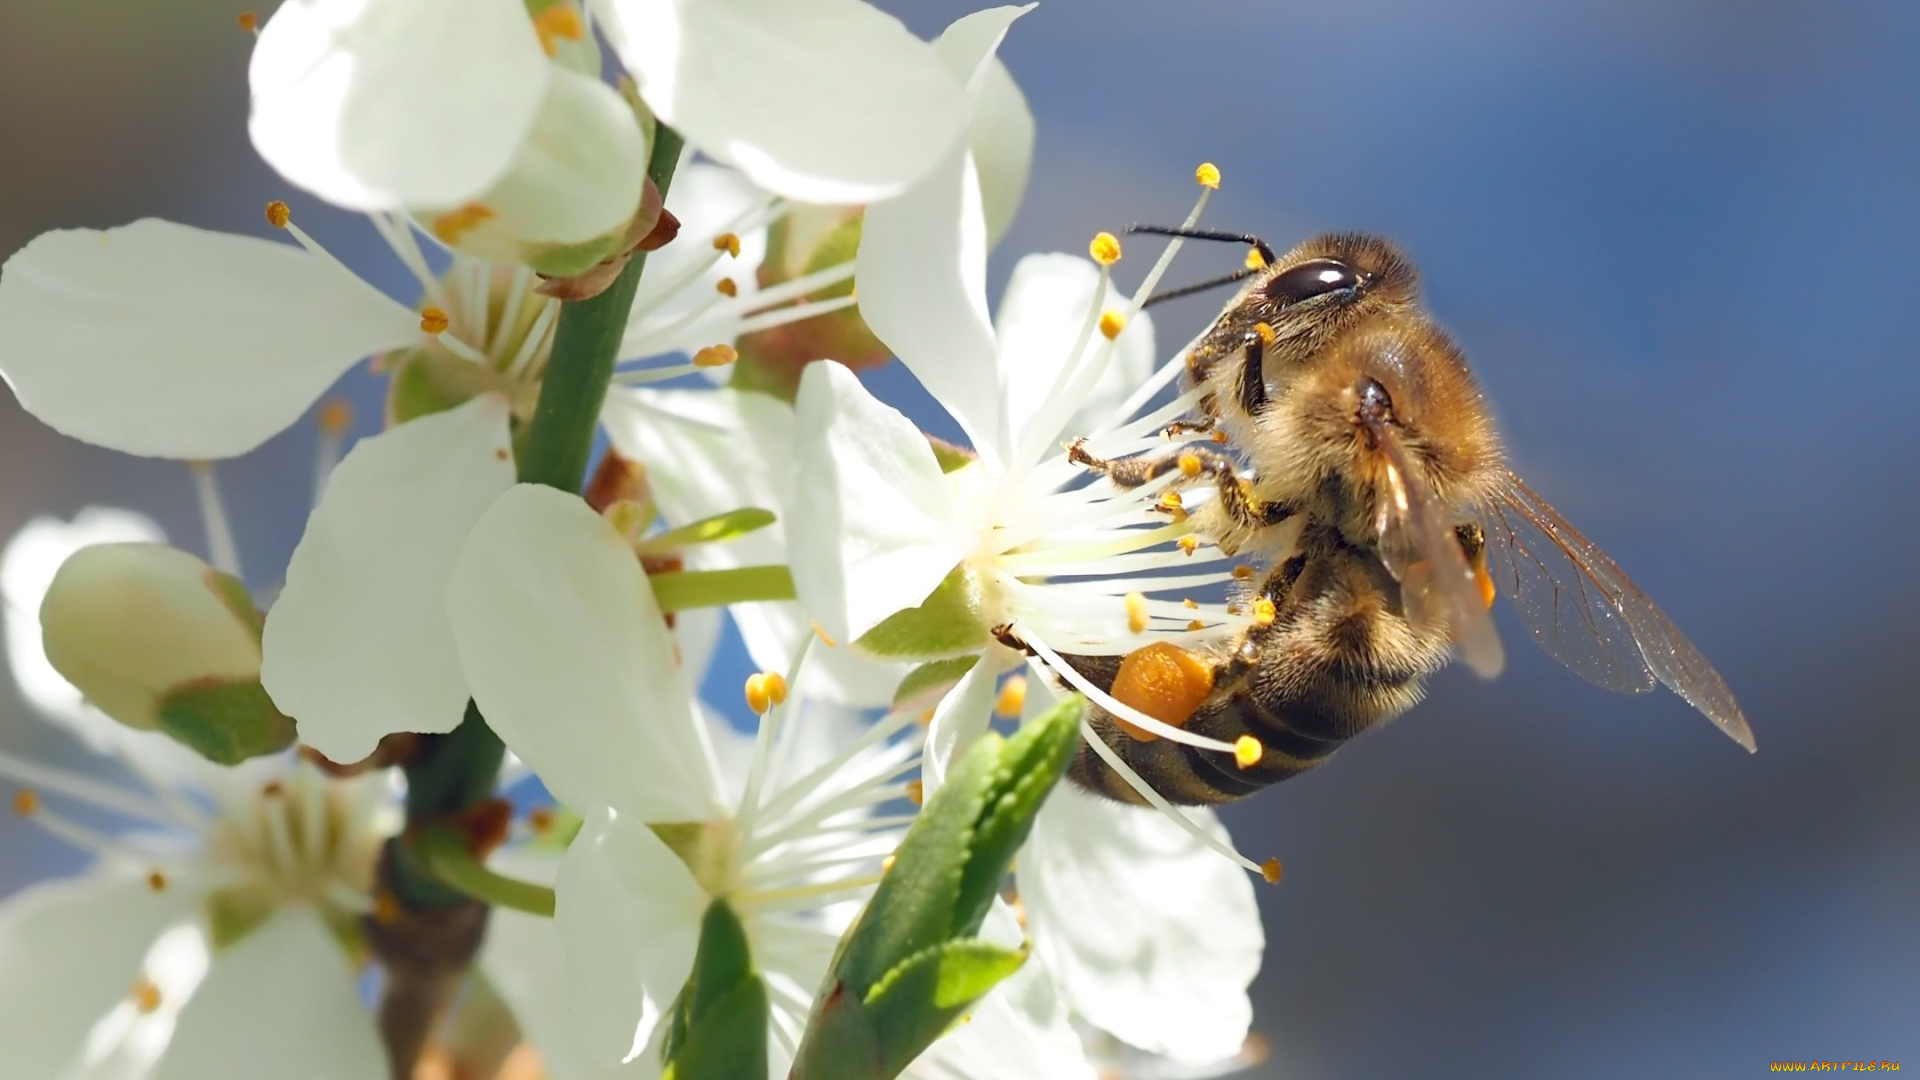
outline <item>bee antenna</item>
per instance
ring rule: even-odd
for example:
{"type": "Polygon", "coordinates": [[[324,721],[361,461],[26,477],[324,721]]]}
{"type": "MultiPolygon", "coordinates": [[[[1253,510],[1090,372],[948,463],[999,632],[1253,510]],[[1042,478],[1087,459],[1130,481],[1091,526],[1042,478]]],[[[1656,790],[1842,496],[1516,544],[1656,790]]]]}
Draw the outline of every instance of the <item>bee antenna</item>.
{"type": "Polygon", "coordinates": [[[1142,303],[1142,309],[1164,301],[1203,292],[1242,280],[1259,272],[1259,268],[1248,267],[1222,276],[1157,293],[1151,296],[1142,303]]]}
{"type": "Polygon", "coordinates": [[[1135,223],[1126,228],[1127,234],[1147,234],[1198,240],[1238,243],[1250,245],[1257,251],[1265,264],[1272,265],[1277,261],[1274,251],[1266,242],[1256,235],[1217,230],[1196,229],[1183,227],[1151,225],[1135,223]]]}

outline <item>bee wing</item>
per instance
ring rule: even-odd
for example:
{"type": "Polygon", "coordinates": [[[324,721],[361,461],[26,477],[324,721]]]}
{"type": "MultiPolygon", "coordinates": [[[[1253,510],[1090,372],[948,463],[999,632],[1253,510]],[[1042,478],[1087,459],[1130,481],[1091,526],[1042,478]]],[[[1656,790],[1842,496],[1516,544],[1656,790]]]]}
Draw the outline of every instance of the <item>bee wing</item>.
{"type": "Polygon", "coordinates": [[[1421,475],[1411,467],[1405,450],[1387,424],[1374,426],[1375,441],[1386,457],[1386,490],[1375,515],[1383,563],[1401,586],[1403,602],[1410,617],[1419,620],[1444,618],[1462,658],[1479,675],[1489,678],[1499,673],[1505,661],[1502,646],[1474,575],[1461,548],[1455,529],[1421,475]]]}
{"type": "Polygon", "coordinates": [[[1579,532],[1517,476],[1509,471],[1484,526],[1490,558],[1523,623],[1547,653],[1595,684],[1621,692],[1644,692],[1663,683],[1751,752],[1755,747],[1752,731],[1729,687],[1706,659],[1608,556],[1579,532]]]}

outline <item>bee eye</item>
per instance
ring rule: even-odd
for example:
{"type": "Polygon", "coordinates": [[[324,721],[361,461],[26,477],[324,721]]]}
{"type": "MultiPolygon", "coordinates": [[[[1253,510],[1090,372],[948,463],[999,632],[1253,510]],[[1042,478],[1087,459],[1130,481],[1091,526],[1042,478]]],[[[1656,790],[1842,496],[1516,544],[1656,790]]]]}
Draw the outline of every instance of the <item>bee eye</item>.
{"type": "Polygon", "coordinates": [[[1316,258],[1305,261],[1274,276],[1264,284],[1263,293],[1267,299],[1283,306],[1297,303],[1335,291],[1356,289],[1369,282],[1370,276],[1342,261],[1330,258],[1316,258]]]}

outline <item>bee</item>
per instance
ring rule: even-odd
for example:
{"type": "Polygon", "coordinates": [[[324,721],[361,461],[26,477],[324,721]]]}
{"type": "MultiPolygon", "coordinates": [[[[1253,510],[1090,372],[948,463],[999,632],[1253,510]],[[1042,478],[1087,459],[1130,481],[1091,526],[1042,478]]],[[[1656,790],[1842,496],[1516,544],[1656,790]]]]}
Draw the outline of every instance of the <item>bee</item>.
{"type": "MultiPolygon", "coordinates": [[[[1161,455],[1104,460],[1076,441],[1070,458],[1119,486],[1139,486],[1178,470],[1176,485],[1207,485],[1217,496],[1194,510],[1196,531],[1266,566],[1241,603],[1263,614],[1234,639],[1201,653],[1162,642],[1123,656],[1070,656],[1067,662],[1116,700],[1157,719],[1230,744],[1251,734],[1264,750],[1251,766],[1226,753],[1159,738],[1094,705],[1089,724],[1120,761],[1172,803],[1207,804],[1233,800],[1317,766],[1353,736],[1398,716],[1421,699],[1425,680],[1456,653],[1483,677],[1497,674],[1505,659],[1489,610],[1496,593],[1505,593],[1539,646],[1575,672],[1612,691],[1643,692],[1664,683],[1751,752],[1753,733],[1728,686],[1701,654],[1622,570],[1507,467],[1489,407],[1461,350],[1421,306],[1417,269],[1394,245],[1377,237],[1346,233],[1319,236],[1278,257],[1255,236],[1137,225],[1133,231],[1248,243],[1257,254],[1240,273],[1154,298],[1161,299],[1242,278],[1250,279],[1186,356],[1188,386],[1199,395],[1194,418],[1168,430],[1210,436],[1161,455]],[[1220,445],[1244,453],[1245,468],[1220,445]]],[[[1084,744],[1069,774],[1083,787],[1131,803],[1145,798],[1102,754],[1084,744]]]]}

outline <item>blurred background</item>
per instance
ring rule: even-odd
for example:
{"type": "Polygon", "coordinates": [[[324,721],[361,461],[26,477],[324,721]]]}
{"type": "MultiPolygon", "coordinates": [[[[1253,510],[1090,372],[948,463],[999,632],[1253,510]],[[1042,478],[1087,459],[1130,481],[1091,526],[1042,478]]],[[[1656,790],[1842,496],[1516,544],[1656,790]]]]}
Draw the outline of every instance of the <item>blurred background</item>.
{"type": "MultiPolygon", "coordinates": [[[[1741,694],[1761,747],[1749,758],[1671,694],[1621,698],[1588,685],[1536,651],[1502,608],[1511,664],[1497,682],[1444,672],[1424,705],[1321,771],[1226,812],[1242,849],[1286,863],[1284,883],[1261,890],[1270,946],[1254,999],[1273,1056],[1256,1075],[1286,1078],[1752,1076],[1777,1059],[1920,1061],[1920,729],[1909,667],[1920,645],[1914,397],[1920,386],[1913,299],[1920,239],[1920,7],[1907,0],[1617,0],[1319,3],[1284,0],[1049,0],[1015,25],[1001,54],[1027,93],[1040,128],[1034,176],[1018,224],[996,254],[993,294],[1020,253],[1083,249],[1094,230],[1179,218],[1191,201],[1193,165],[1214,160],[1226,178],[1207,219],[1287,246],[1320,229],[1378,230],[1401,241],[1423,268],[1431,307],[1467,348],[1500,414],[1517,468],[1657,597],[1741,694]]],[[[227,0],[85,4],[0,0],[0,253],[56,226],[109,226],[147,215],[260,234],[262,204],[288,191],[254,156],[245,135],[247,49],[227,0]]],[[[104,502],[148,512],[184,547],[202,548],[186,470],[62,440],[0,395],[0,532],[104,502]]],[[[251,578],[275,581],[309,506],[314,431],[305,425],[219,471],[251,578]]],[[[365,224],[293,196],[307,229],[408,300],[406,283],[365,224]]],[[[77,865],[77,856],[21,824],[0,821],[0,892],[77,865]]],[[[0,748],[80,764],[86,752],[39,722],[0,679],[0,748]]],[[[1163,352],[1204,325],[1223,296],[1156,308],[1163,352]]],[[[974,5],[953,0],[882,0],[926,38],[974,5]]],[[[873,383],[937,431],[936,408],[902,374],[876,372],[873,383]]],[[[1239,250],[1189,249],[1176,282],[1236,266],[1239,250]]],[[[377,422],[377,383],[360,373],[347,380],[367,434],[377,422]]]]}

